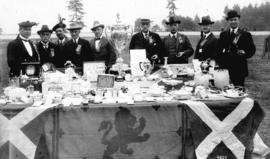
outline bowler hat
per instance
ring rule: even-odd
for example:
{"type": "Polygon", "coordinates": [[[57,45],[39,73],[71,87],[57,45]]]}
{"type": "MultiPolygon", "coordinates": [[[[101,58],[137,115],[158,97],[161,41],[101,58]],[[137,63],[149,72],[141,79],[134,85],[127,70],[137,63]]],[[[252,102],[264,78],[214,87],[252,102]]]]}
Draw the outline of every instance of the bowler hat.
{"type": "Polygon", "coordinates": [[[24,21],[17,24],[21,27],[31,27],[38,24],[36,22],[24,21]]]}
{"type": "Polygon", "coordinates": [[[64,28],[62,29],[66,28],[66,24],[65,24],[61,22],[60,22],[54,26],[52,30],[55,31],[56,31],[56,29],[60,28],[64,28]]]}
{"type": "Polygon", "coordinates": [[[77,22],[74,22],[70,24],[69,26],[70,27],[66,29],[70,30],[81,30],[82,29],[82,25],[81,24],[77,22]]]}
{"type": "Polygon", "coordinates": [[[182,22],[180,20],[173,16],[169,17],[169,20],[165,22],[167,25],[174,24],[179,24],[182,22]]]}
{"type": "Polygon", "coordinates": [[[233,10],[230,10],[227,14],[226,20],[230,20],[228,19],[236,17],[240,18],[240,16],[237,11],[233,10]]]}
{"type": "Polygon", "coordinates": [[[42,25],[41,29],[38,31],[36,32],[39,34],[46,32],[52,33],[53,31],[49,29],[48,25],[42,25]]]}
{"type": "Polygon", "coordinates": [[[204,16],[203,18],[202,16],[201,22],[197,23],[200,25],[204,25],[215,24],[213,23],[215,22],[211,21],[210,16],[204,16]]]}
{"type": "Polygon", "coordinates": [[[91,29],[93,32],[96,28],[100,27],[104,28],[104,25],[102,24],[98,21],[94,21],[93,26],[91,29]]]}

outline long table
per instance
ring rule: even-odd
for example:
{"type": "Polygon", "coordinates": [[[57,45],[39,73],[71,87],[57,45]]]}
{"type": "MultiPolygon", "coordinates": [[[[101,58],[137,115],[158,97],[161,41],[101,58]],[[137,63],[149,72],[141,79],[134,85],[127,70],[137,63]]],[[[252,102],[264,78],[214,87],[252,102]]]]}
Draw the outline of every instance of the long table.
{"type": "Polygon", "coordinates": [[[250,158],[253,148],[253,139],[264,114],[258,103],[249,98],[243,100],[201,101],[148,102],[133,104],[135,105],[119,104],[93,104],[76,106],[64,107],[60,105],[46,105],[39,107],[32,107],[29,105],[15,105],[10,104],[0,107],[1,112],[0,117],[0,159],[26,159],[30,158],[41,159],[177,159],[181,158],[186,159],[204,158],[211,159],[217,159],[250,158]]]}

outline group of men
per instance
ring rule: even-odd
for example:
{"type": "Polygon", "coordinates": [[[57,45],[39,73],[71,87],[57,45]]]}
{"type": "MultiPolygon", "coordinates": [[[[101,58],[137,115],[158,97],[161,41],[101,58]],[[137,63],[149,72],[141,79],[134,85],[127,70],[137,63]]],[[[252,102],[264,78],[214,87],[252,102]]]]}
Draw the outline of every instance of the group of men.
{"type": "MultiPolygon", "coordinates": [[[[66,26],[63,22],[59,22],[51,31],[47,25],[43,25],[37,33],[40,35],[40,40],[35,46],[29,39],[31,32],[31,27],[37,24],[28,21],[19,23],[19,34],[17,38],[9,43],[7,51],[8,63],[10,67],[10,77],[20,75],[21,67],[21,62],[38,61],[42,64],[49,62],[52,63],[57,67],[64,67],[65,61],[70,61],[78,67],[82,67],[84,61],[104,61],[108,69],[116,62],[116,54],[113,45],[103,34],[104,25],[96,21],[91,29],[95,36],[90,42],[80,37],[80,31],[83,27],[77,23],[71,23],[69,28],[71,39],[69,39],[64,35],[66,26]],[[50,41],[50,36],[54,30],[58,39],[54,43],[50,41]]],[[[235,85],[244,86],[244,82],[245,78],[248,74],[247,59],[254,55],[256,49],[252,37],[250,33],[239,28],[239,22],[240,16],[236,11],[232,10],[227,13],[226,19],[230,25],[229,29],[220,33],[219,39],[210,31],[213,23],[209,16],[202,17],[201,22],[197,24],[201,25],[201,36],[196,46],[194,58],[203,61],[210,59],[215,60],[221,68],[228,69],[232,83],[235,85]]],[[[170,17],[166,23],[170,31],[170,34],[161,39],[159,35],[149,30],[151,21],[148,19],[141,19],[141,31],[133,35],[130,42],[129,49],[145,49],[147,58],[153,63],[164,63],[164,57],[168,57],[167,60],[168,64],[177,64],[188,63],[188,59],[193,55],[194,50],[187,36],[179,32],[178,29],[181,22],[174,17],[170,17]]]]}
{"type": "Polygon", "coordinates": [[[7,51],[7,61],[10,68],[9,77],[20,76],[22,69],[22,63],[31,62],[39,62],[41,66],[46,63],[52,63],[56,67],[60,68],[64,68],[67,61],[69,61],[77,67],[82,68],[85,61],[105,61],[105,63],[107,70],[115,63],[116,59],[116,54],[114,49],[110,41],[105,38],[102,34],[104,27],[104,25],[96,21],[91,29],[94,34],[95,34],[95,38],[89,41],[80,37],[80,31],[83,27],[78,23],[71,23],[68,29],[70,33],[71,39],[70,39],[65,35],[66,29],[66,25],[62,21],[57,24],[51,29],[46,25],[42,25],[41,29],[37,32],[40,37],[40,41],[36,43],[32,42],[29,38],[31,35],[31,29],[36,23],[28,21],[19,23],[19,34],[16,39],[12,41],[8,44],[7,51]],[[50,40],[53,30],[56,34],[57,40],[53,42],[50,40]]]}
{"type": "Polygon", "coordinates": [[[237,11],[232,10],[227,13],[226,19],[231,27],[227,30],[221,32],[219,39],[215,37],[211,30],[213,22],[209,16],[202,17],[201,21],[197,24],[201,26],[201,36],[196,46],[195,53],[187,36],[177,31],[181,22],[174,17],[170,17],[166,23],[169,29],[170,33],[162,39],[158,34],[149,31],[150,23],[150,19],[141,19],[141,31],[133,36],[130,43],[130,49],[146,49],[147,58],[153,63],[163,63],[164,57],[167,57],[167,64],[177,64],[188,63],[189,58],[194,54],[194,58],[203,61],[210,59],[211,60],[215,60],[221,69],[228,69],[231,81],[235,85],[240,86],[244,86],[245,79],[248,74],[247,58],[251,57],[255,54],[256,48],[250,33],[239,28],[240,16],[237,11]]]}

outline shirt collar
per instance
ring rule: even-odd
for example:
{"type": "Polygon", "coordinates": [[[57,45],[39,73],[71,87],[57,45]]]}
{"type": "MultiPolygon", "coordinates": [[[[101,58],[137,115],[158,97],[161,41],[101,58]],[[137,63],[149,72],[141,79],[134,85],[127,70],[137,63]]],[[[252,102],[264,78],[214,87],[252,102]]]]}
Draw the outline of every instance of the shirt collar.
{"type": "MultiPolygon", "coordinates": [[[[237,32],[239,28],[239,27],[235,28],[234,29],[234,33],[238,33],[237,32]]],[[[230,28],[230,32],[232,32],[233,28],[230,28]]]]}
{"type": "Polygon", "coordinates": [[[177,37],[177,32],[174,34],[173,34],[170,32],[169,36],[172,37],[174,36],[177,37]]]}
{"type": "Polygon", "coordinates": [[[59,43],[64,43],[64,42],[66,38],[65,37],[61,40],[62,39],[59,39],[59,43]]]}
{"type": "Polygon", "coordinates": [[[20,38],[25,41],[29,41],[30,40],[20,35],[19,36],[20,38]]]}
{"type": "Polygon", "coordinates": [[[48,45],[49,43],[50,42],[44,43],[43,41],[39,41],[44,45],[48,45]]]}
{"type": "Polygon", "coordinates": [[[212,33],[210,32],[205,34],[204,32],[203,35],[205,35],[205,39],[206,38],[212,33]]]}
{"type": "Polygon", "coordinates": [[[76,43],[78,43],[79,37],[77,39],[71,39],[73,40],[74,43],[74,41],[75,40],[76,43]]]}

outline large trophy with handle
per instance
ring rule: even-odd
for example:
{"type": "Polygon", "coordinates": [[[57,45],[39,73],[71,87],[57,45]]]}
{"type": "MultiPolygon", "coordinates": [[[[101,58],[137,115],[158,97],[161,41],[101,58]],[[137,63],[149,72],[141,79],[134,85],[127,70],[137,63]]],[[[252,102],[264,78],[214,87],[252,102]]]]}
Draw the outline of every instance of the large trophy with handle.
{"type": "Polygon", "coordinates": [[[129,59],[129,50],[128,48],[131,37],[133,32],[132,27],[131,27],[128,25],[122,24],[120,20],[120,16],[118,12],[117,15],[117,17],[116,24],[113,25],[109,27],[106,27],[105,32],[107,38],[110,39],[113,45],[116,52],[117,57],[116,64],[113,65],[111,69],[111,71],[116,71],[118,74],[116,78],[116,81],[123,81],[124,79],[124,74],[129,68],[128,69],[129,59]]]}

